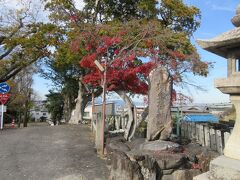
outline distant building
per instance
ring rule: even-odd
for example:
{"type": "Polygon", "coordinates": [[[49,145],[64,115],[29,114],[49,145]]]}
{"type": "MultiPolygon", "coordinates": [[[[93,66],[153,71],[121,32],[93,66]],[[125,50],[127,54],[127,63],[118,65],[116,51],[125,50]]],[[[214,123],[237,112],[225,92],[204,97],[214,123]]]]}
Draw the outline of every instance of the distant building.
{"type": "Polygon", "coordinates": [[[171,111],[172,115],[181,114],[181,115],[192,114],[207,114],[209,113],[209,109],[208,106],[203,106],[193,105],[189,106],[185,105],[186,106],[173,106],[171,107],[171,111]]]}
{"type": "Polygon", "coordinates": [[[40,121],[50,120],[51,117],[49,112],[48,111],[45,106],[46,105],[46,101],[36,101],[34,102],[34,106],[31,110],[30,108],[30,115],[34,120],[35,122],[40,121]]]}
{"type": "MultiPolygon", "coordinates": [[[[106,114],[107,116],[112,115],[116,115],[115,107],[115,103],[113,102],[107,102],[106,105],[106,114]]],[[[84,111],[83,119],[86,120],[91,120],[92,118],[92,104],[91,104],[87,105],[87,106],[84,111]]],[[[102,113],[102,104],[95,104],[95,111],[96,115],[98,113],[102,113]]]]}
{"type": "Polygon", "coordinates": [[[233,108],[231,107],[234,106],[230,103],[218,103],[214,104],[209,104],[209,112],[217,116],[221,116],[223,114],[227,111],[233,108]]]}

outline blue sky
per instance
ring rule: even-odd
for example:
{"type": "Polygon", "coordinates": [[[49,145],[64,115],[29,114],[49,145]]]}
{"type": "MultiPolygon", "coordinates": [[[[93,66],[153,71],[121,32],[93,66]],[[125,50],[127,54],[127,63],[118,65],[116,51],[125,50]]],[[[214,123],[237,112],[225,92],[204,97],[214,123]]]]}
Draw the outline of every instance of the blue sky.
{"type": "Polygon", "coordinates": [[[235,15],[237,5],[240,3],[236,0],[206,0],[202,1],[196,0],[185,0],[186,3],[193,5],[199,8],[201,12],[202,17],[201,24],[200,28],[195,32],[192,42],[195,44],[202,59],[208,61],[215,62],[214,68],[210,70],[210,74],[207,78],[199,77],[194,77],[193,81],[205,88],[207,91],[205,92],[197,91],[192,88],[190,88],[193,97],[195,102],[200,103],[212,103],[229,102],[229,96],[223,94],[218,90],[214,86],[214,79],[218,78],[227,77],[227,63],[226,59],[220,57],[204,50],[199,47],[195,42],[198,39],[207,39],[212,38],[222,33],[234,28],[231,22],[231,18],[235,15]]]}
{"type": "MultiPolygon", "coordinates": [[[[236,7],[240,3],[236,0],[202,0],[204,1],[196,0],[184,0],[187,4],[196,6],[200,9],[202,17],[201,26],[194,34],[192,41],[196,46],[200,55],[203,60],[208,61],[215,62],[214,68],[210,70],[210,74],[207,78],[190,76],[188,77],[192,82],[202,86],[206,91],[202,92],[195,89],[191,87],[182,89],[178,88],[178,90],[186,94],[190,94],[193,98],[195,103],[214,103],[229,102],[229,96],[223,94],[218,90],[214,86],[214,79],[219,78],[226,77],[227,73],[227,67],[226,60],[220,57],[201,49],[195,42],[198,39],[207,39],[212,38],[222,33],[234,28],[230,20],[235,14],[236,7]]],[[[34,84],[34,88],[40,96],[44,97],[44,93],[45,95],[51,87],[50,82],[43,79],[36,75],[34,77],[35,81],[34,84]]]]}

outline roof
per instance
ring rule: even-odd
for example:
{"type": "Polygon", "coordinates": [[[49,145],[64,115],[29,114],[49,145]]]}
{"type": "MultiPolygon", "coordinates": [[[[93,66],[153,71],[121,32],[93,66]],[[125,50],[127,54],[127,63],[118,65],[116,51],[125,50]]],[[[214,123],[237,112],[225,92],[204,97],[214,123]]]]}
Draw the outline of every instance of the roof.
{"type": "Polygon", "coordinates": [[[219,122],[219,119],[215,116],[211,114],[204,114],[200,115],[194,114],[187,114],[189,115],[185,115],[183,118],[184,121],[193,122],[219,122]]]}
{"type": "MultiPolygon", "coordinates": [[[[236,27],[238,28],[234,28],[234,29],[224,33],[214,38],[206,40],[200,40],[202,39],[197,40],[197,43],[204,49],[221,56],[225,58],[228,58],[229,53],[231,50],[233,51],[240,47],[240,27],[236,27]]],[[[239,56],[239,54],[236,54],[236,56],[239,56]]]]}
{"type": "Polygon", "coordinates": [[[191,113],[195,112],[200,113],[204,113],[209,112],[209,108],[207,106],[203,106],[197,105],[199,106],[195,106],[191,105],[193,106],[175,106],[171,107],[171,111],[174,112],[182,111],[183,112],[193,112],[191,113]]]}

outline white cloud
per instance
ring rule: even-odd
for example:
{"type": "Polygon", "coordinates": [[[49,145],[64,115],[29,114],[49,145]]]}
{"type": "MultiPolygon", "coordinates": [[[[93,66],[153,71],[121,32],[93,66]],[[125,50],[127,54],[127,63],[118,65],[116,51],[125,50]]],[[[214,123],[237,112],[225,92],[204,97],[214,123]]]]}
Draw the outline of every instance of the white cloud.
{"type": "Polygon", "coordinates": [[[235,12],[235,7],[229,6],[220,6],[213,4],[212,3],[211,7],[213,10],[222,11],[235,12]]]}

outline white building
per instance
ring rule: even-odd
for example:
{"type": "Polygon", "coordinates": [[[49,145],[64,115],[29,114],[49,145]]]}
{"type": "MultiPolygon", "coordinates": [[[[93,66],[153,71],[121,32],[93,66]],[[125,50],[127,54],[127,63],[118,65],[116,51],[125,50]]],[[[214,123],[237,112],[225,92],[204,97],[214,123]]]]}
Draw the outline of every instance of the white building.
{"type": "MultiPolygon", "coordinates": [[[[115,103],[113,102],[107,102],[106,105],[106,113],[107,117],[109,115],[114,115],[116,114],[115,109],[116,109],[115,107],[115,103]]],[[[92,104],[90,104],[85,108],[83,118],[85,120],[91,120],[92,118],[92,104]]],[[[95,107],[94,107],[96,115],[98,113],[102,113],[102,104],[95,104],[95,107]]]]}
{"type": "Polygon", "coordinates": [[[50,120],[51,117],[49,112],[47,110],[45,106],[46,102],[44,101],[36,101],[34,102],[34,106],[31,110],[30,108],[30,116],[36,121],[34,122],[41,121],[50,120]]]}

